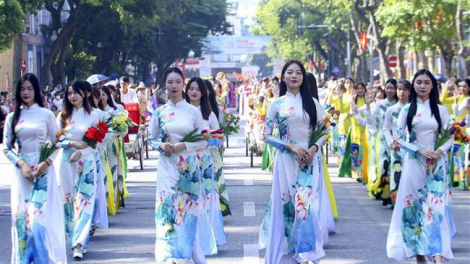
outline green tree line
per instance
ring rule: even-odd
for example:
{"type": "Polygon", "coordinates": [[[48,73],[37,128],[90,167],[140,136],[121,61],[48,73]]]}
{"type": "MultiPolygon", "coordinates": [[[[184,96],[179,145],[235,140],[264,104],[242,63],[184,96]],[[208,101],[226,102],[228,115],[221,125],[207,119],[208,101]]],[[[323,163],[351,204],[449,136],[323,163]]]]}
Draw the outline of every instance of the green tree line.
{"type": "Polygon", "coordinates": [[[470,74],[470,47],[468,38],[470,18],[465,11],[470,11],[470,0],[328,0],[322,1],[300,0],[262,0],[257,11],[257,27],[252,30],[254,34],[272,36],[273,40],[267,52],[272,59],[279,57],[306,60],[308,54],[315,52],[324,63],[329,62],[330,66],[335,65],[343,65],[342,72],[346,72],[343,62],[346,58],[348,29],[350,34],[351,48],[351,66],[354,77],[368,80],[367,65],[369,58],[369,49],[361,50],[361,33],[366,34],[373,50],[373,56],[379,59],[381,75],[382,79],[388,79],[392,73],[388,66],[387,59],[392,54],[398,56],[397,74],[399,78],[405,78],[405,67],[403,63],[406,57],[405,50],[414,52],[419,61],[425,62],[425,54],[442,54],[445,62],[445,73],[448,77],[457,73],[451,68],[453,60],[458,59],[464,61],[461,78],[470,74]]]}
{"type": "MultiPolygon", "coordinates": [[[[63,0],[56,1],[47,0],[0,0],[0,52],[10,47],[13,40],[16,54],[21,54],[21,37],[25,24],[25,16],[27,12],[34,13],[43,8],[51,13],[52,21],[49,25],[43,25],[41,29],[42,34],[52,41],[50,50],[42,68],[42,74],[51,78],[42,78],[46,81],[51,80],[53,84],[64,83],[65,79],[83,79],[92,74],[98,73],[108,75],[113,72],[125,75],[129,65],[134,66],[134,75],[143,81],[147,78],[151,70],[152,65],[157,67],[157,81],[162,75],[163,71],[175,61],[186,57],[190,50],[194,51],[196,56],[200,56],[204,38],[209,34],[227,34],[230,27],[226,20],[227,10],[226,0],[63,0]],[[67,2],[70,8],[68,20],[61,17],[67,2]]],[[[20,56],[15,56],[14,64],[19,65],[21,60],[20,56]]]]}

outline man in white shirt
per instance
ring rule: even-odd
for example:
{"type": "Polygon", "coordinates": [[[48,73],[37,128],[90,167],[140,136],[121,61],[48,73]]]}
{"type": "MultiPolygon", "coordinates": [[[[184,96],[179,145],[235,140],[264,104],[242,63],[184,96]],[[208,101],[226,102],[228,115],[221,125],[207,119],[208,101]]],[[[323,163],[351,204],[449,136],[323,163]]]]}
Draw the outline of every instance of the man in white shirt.
{"type": "Polygon", "coordinates": [[[125,104],[130,103],[138,103],[138,98],[135,90],[131,89],[129,89],[130,84],[130,80],[129,77],[125,76],[123,76],[120,81],[121,85],[120,94],[121,92],[121,102],[125,104]]]}

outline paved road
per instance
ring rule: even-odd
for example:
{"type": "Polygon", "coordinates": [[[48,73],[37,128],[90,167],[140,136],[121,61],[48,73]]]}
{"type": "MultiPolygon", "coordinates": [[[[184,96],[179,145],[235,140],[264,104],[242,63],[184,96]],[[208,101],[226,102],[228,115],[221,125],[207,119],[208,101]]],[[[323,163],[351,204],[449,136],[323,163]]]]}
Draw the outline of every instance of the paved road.
{"type": "MultiPolygon", "coordinates": [[[[243,130],[240,135],[230,137],[230,148],[226,149],[225,164],[225,173],[233,215],[225,218],[225,230],[227,234],[227,245],[221,248],[218,255],[208,259],[209,264],[263,264],[264,251],[259,251],[257,244],[259,226],[269,198],[271,176],[258,168],[262,158],[255,158],[255,168],[250,167],[250,160],[245,155],[243,130]]],[[[150,152],[150,159],[145,161],[145,168],[141,172],[136,161],[130,161],[128,184],[130,196],[126,201],[126,208],[122,208],[116,216],[110,217],[110,229],[98,230],[91,240],[88,252],[81,263],[154,263],[154,204],[157,157],[156,152],[150,152]]],[[[365,187],[349,179],[338,178],[335,158],[330,157],[329,168],[339,208],[339,218],[336,222],[337,233],[331,236],[329,245],[325,246],[326,256],[321,263],[326,264],[374,264],[399,263],[386,258],[385,246],[389,223],[392,211],[380,205],[378,201],[368,198],[365,187]]],[[[453,243],[455,259],[449,263],[470,264],[470,192],[454,191],[454,214],[459,232],[453,243]]],[[[11,250],[9,197],[8,178],[11,168],[2,156],[0,164],[0,235],[3,239],[0,245],[0,263],[9,263],[11,250]]],[[[413,260],[400,263],[415,263],[413,260]]]]}

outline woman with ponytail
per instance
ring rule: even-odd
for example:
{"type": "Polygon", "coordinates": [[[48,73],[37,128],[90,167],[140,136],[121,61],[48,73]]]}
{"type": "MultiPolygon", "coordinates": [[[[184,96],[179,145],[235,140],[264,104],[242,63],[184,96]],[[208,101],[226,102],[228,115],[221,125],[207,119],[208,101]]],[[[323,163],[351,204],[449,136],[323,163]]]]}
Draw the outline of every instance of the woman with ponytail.
{"type": "Polygon", "coordinates": [[[437,82],[432,73],[425,69],[421,69],[415,74],[412,82],[411,93],[411,103],[401,109],[397,122],[397,142],[406,153],[404,157],[402,173],[395,206],[393,213],[387,240],[387,256],[401,261],[415,256],[418,263],[427,263],[426,257],[432,257],[435,263],[444,263],[444,259],[452,259],[453,255],[451,247],[452,221],[449,205],[451,198],[449,190],[448,164],[446,155],[452,144],[453,137],[449,138],[442,146],[436,146],[436,140],[449,125],[449,114],[447,108],[439,103],[437,82]]]}

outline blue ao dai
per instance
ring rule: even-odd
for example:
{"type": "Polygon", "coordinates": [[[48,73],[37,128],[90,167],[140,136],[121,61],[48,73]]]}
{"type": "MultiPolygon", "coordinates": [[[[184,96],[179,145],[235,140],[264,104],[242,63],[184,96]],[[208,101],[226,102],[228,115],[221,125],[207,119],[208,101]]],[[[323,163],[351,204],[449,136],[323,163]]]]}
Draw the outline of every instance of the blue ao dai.
{"type": "Polygon", "coordinates": [[[70,158],[77,149],[69,145],[71,141],[81,141],[89,127],[96,126],[99,121],[99,117],[97,113],[93,111],[89,114],[83,107],[78,109],[74,109],[69,123],[63,128],[61,123],[61,113],[59,113],[57,120],[60,129],[64,129],[66,133],[66,138],[62,143],[63,150],[61,158],[61,165],[59,170],[61,194],[63,198],[65,217],[65,226],[67,235],[73,249],[77,244],[81,244],[85,251],[87,248],[87,243],[89,236],[96,197],[96,188],[97,172],[95,156],[96,150],[88,146],[81,150],[82,154],[80,158],[77,162],[69,162],[70,158]]]}
{"type": "Polygon", "coordinates": [[[201,182],[200,161],[197,151],[205,148],[207,144],[206,140],[195,142],[185,142],[186,150],[166,156],[160,147],[162,143],[169,142],[176,144],[186,135],[195,129],[201,131],[203,127],[203,120],[200,110],[183,100],[175,104],[170,101],[156,110],[152,116],[150,127],[150,140],[152,147],[160,152],[158,166],[155,214],[156,232],[155,257],[157,262],[166,261],[173,261],[177,263],[207,263],[198,240],[198,218],[203,209],[199,203],[201,194],[201,182]]]}
{"type": "MultiPolygon", "coordinates": [[[[432,162],[419,153],[418,149],[434,150],[438,125],[431,111],[429,100],[423,102],[417,98],[417,111],[412,121],[412,127],[410,133],[406,124],[406,120],[410,105],[406,105],[401,110],[397,122],[397,133],[399,140],[408,142],[407,147],[402,144],[402,148],[407,152],[403,160],[403,168],[395,206],[392,217],[387,240],[387,254],[389,258],[401,260],[421,255],[428,256],[440,255],[447,259],[453,258],[451,247],[451,238],[448,215],[446,211],[448,202],[451,198],[449,190],[449,183],[447,153],[452,144],[453,137],[439,148],[445,153],[436,161],[432,162]]],[[[446,128],[449,121],[448,109],[442,105],[438,105],[441,120],[442,128],[446,128]]]]}
{"type": "MultiPolygon", "coordinates": [[[[54,168],[50,166],[44,175],[40,176],[35,182],[28,181],[23,175],[19,167],[17,166],[11,182],[11,205],[12,227],[12,264],[40,263],[67,263],[64,224],[64,216],[62,202],[54,168]]],[[[23,106],[15,130],[18,147],[18,154],[13,151],[14,147],[11,143],[13,132],[11,128],[13,113],[7,115],[4,132],[4,152],[8,159],[15,165],[22,160],[32,167],[37,166],[40,154],[40,149],[48,141],[55,142],[55,136],[58,130],[53,112],[35,104],[30,107],[23,106]]]]}
{"type": "MultiPolygon", "coordinates": [[[[311,165],[299,163],[297,156],[285,148],[287,143],[307,149],[310,131],[310,121],[302,107],[302,99],[300,94],[294,95],[288,92],[271,103],[266,118],[266,128],[265,135],[267,143],[278,149],[273,162],[273,175],[272,192],[260,230],[260,248],[266,247],[265,264],[271,264],[292,263],[309,261],[316,262],[325,255],[323,248],[324,232],[328,232],[327,228],[323,231],[320,222],[320,215],[327,215],[319,211],[331,209],[331,207],[323,209],[320,205],[323,196],[327,199],[324,204],[329,203],[327,192],[323,180],[323,167],[321,151],[316,152],[311,165]],[[279,130],[279,138],[272,136],[272,131],[276,123],[279,130]]],[[[324,111],[318,101],[314,99],[318,120],[323,120],[324,111]]],[[[323,137],[315,144],[322,146],[327,137],[323,137]]]]}
{"type": "MultiPolygon", "coordinates": [[[[222,246],[226,244],[226,237],[223,228],[223,219],[217,187],[217,183],[215,180],[215,171],[214,160],[210,148],[217,148],[212,146],[198,151],[198,154],[201,160],[201,197],[202,201],[200,202],[203,206],[204,210],[199,220],[199,238],[205,255],[212,255],[217,253],[217,246],[222,246]]],[[[213,112],[210,113],[208,120],[203,120],[203,129],[210,131],[219,129],[219,124],[217,118],[213,112]]]]}

